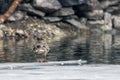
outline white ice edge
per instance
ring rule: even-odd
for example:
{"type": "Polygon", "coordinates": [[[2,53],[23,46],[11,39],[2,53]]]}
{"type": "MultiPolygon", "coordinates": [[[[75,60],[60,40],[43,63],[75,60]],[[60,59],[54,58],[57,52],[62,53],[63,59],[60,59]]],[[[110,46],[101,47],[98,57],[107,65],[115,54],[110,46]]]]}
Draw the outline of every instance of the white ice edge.
{"type": "Polygon", "coordinates": [[[13,69],[17,68],[28,67],[41,66],[51,66],[64,65],[79,65],[87,63],[87,61],[83,60],[79,59],[81,60],[77,60],[63,61],[51,61],[43,63],[36,62],[30,63],[1,63],[0,65],[0,69],[13,69]]]}

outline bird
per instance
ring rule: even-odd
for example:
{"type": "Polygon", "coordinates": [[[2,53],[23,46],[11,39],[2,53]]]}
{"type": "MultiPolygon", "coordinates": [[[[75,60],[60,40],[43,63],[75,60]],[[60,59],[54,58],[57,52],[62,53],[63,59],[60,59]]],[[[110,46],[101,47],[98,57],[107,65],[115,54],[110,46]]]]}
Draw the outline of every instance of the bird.
{"type": "Polygon", "coordinates": [[[46,62],[46,60],[47,62],[46,57],[50,49],[48,45],[46,39],[49,37],[45,34],[43,34],[39,37],[36,36],[36,41],[34,45],[33,46],[33,50],[36,54],[37,61],[40,62],[46,62]]]}

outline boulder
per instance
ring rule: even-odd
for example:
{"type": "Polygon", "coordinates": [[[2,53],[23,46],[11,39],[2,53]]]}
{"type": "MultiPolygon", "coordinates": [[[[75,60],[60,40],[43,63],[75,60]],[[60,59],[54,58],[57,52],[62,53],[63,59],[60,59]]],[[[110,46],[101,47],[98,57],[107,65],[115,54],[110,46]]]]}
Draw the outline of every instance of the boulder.
{"type": "Polygon", "coordinates": [[[87,3],[86,3],[89,7],[90,8],[92,9],[90,10],[101,9],[101,6],[98,0],[87,0],[87,3]]]}
{"type": "Polygon", "coordinates": [[[94,27],[99,27],[99,28],[105,24],[105,21],[103,20],[94,20],[96,21],[92,20],[88,20],[90,21],[87,21],[87,24],[88,26],[93,28],[94,27]]]}
{"type": "Polygon", "coordinates": [[[81,23],[85,25],[87,24],[87,18],[83,17],[81,17],[80,20],[81,23]]]}
{"type": "Polygon", "coordinates": [[[58,22],[62,20],[62,18],[56,17],[43,17],[44,20],[49,23],[56,22],[58,22]]]}
{"type": "Polygon", "coordinates": [[[120,14],[120,7],[116,6],[113,6],[109,7],[105,9],[107,13],[108,12],[114,14],[112,15],[120,14]]]}
{"type": "Polygon", "coordinates": [[[93,27],[97,28],[96,27],[100,29],[101,29],[101,30],[106,32],[107,31],[111,31],[112,29],[112,18],[110,13],[105,12],[104,15],[104,19],[102,20],[92,20],[87,22],[87,25],[93,28],[93,27]]]}
{"type": "Polygon", "coordinates": [[[0,30],[0,39],[4,37],[4,34],[2,30],[0,30]]]}
{"type": "Polygon", "coordinates": [[[85,1],[87,0],[59,0],[59,2],[63,5],[61,6],[68,7],[69,7],[82,4],[87,2],[85,1]]]}
{"type": "Polygon", "coordinates": [[[86,17],[86,14],[88,17],[89,15],[95,15],[97,13],[96,17],[99,14],[101,15],[102,11],[101,7],[99,3],[97,0],[86,0],[86,2],[84,4],[81,4],[81,5],[75,5],[75,6],[73,6],[73,8],[75,10],[76,15],[78,15],[79,17],[86,17]],[[100,10],[100,11],[99,11],[100,10]],[[89,13],[88,13],[89,12],[89,13]],[[100,12],[100,13],[99,13],[100,12]]]}
{"type": "Polygon", "coordinates": [[[86,12],[85,14],[88,19],[93,20],[99,20],[103,19],[104,14],[103,10],[94,10],[90,12],[86,12]]]}
{"type": "Polygon", "coordinates": [[[101,6],[102,5],[101,7],[104,9],[110,6],[114,5],[119,4],[120,1],[118,0],[99,0],[101,6]]]}
{"type": "Polygon", "coordinates": [[[120,17],[118,16],[113,16],[113,24],[114,28],[120,28],[120,17]]]}
{"type": "Polygon", "coordinates": [[[53,13],[52,16],[67,16],[75,14],[73,9],[71,7],[69,8],[63,8],[53,13]]]}
{"type": "Polygon", "coordinates": [[[47,13],[50,13],[54,11],[58,10],[62,7],[58,0],[33,0],[33,6],[37,9],[41,10],[47,13]]]}
{"type": "Polygon", "coordinates": [[[19,6],[19,9],[28,13],[29,14],[33,15],[37,15],[37,16],[41,17],[45,16],[45,13],[39,10],[34,9],[30,4],[23,4],[19,6]]]}
{"type": "Polygon", "coordinates": [[[15,21],[22,20],[24,17],[24,13],[20,11],[16,11],[15,13],[10,16],[7,20],[10,21],[15,21]]]}
{"type": "Polygon", "coordinates": [[[105,24],[109,26],[109,28],[112,28],[112,17],[110,13],[105,12],[104,14],[104,18],[105,24]]]}
{"type": "Polygon", "coordinates": [[[73,19],[69,19],[64,22],[66,22],[74,26],[79,29],[86,29],[88,28],[84,25],[80,23],[80,21],[73,19]]]}

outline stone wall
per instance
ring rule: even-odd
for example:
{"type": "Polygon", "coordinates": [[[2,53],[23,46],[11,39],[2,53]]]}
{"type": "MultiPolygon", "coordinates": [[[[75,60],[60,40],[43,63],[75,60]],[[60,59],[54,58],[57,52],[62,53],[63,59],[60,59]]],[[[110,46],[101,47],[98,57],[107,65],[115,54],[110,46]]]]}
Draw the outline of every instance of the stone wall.
{"type": "MultiPolygon", "coordinates": [[[[25,19],[29,17],[27,16],[31,16],[38,17],[41,21],[42,19],[45,23],[54,24],[60,28],[65,25],[71,26],[77,29],[85,29],[94,28],[98,28],[102,31],[110,31],[114,28],[116,29],[120,28],[120,1],[118,0],[23,0],[19,6],[18,7],[16,11],[10,16],[6,22],[11,22],[20,21],[25,19]]],[[[0,6],[1,10],[1,15],[4,11],[5,13],[4,5],[2,5],[0,6]]],[[[6,7],[10,5],[11,1],[12,0],[8,0],[8,3],[6,7]]],[[[0,3],[4,3],[5,2],[1,0],[0,3]]]]}

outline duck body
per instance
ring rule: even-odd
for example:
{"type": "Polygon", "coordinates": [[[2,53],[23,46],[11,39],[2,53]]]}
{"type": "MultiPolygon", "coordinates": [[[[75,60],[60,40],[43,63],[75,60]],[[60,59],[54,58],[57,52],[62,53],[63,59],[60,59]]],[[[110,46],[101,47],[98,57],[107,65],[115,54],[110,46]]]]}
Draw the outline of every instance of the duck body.
{"type": "Polygon", "coordinates": [[[40,38],[42,39],[38,39],[34,45],[33,47],[33,51],[34,51],[36,55],[42,58],[44,57],[45,59],[49,51],[50,50],[48,45],[46,41],[47,40],[40,38]]]}

